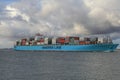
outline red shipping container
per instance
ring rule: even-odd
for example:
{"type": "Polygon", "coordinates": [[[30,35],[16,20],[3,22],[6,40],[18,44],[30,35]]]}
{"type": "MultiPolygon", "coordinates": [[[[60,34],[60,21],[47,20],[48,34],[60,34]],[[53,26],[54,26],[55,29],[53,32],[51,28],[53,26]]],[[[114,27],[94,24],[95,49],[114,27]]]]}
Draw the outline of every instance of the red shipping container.
{"type": "Polygon", "coordinates": [[[62,43],[63,42],[64,44],[65,40],[57,40],[57,42],[62,43]]]}
{"type": "Polygon", "coordinates": [[[41,40],[37,40],[37,42],[44,42],[44,39],[39,39],[41,40]]]}
{"type": "Polygon", "coordinates": [[[40,39],[40,42],[44,42],[44,39],[40,39]]]}
{"type": "Polygon", "coordinates": [[[81,41],[80,40],[79,44],[83,45],[87,43],[85,41],[81,41]]]}
{"type": "Polygon", "coordinates": [[[69,43],[69,40],[65,40],[65,43],[69,43]]]}
{"type": "Polygon", "coordinates": [[[74,37],[74,40],[79,40],[79,37],[74,37]]]}
{"type": "Polygon", "coordinates": [[[25,45],[26,45],[26,42],[23,42],[20,44],[25,45]]]}
{"type": "Polygon", "coordinates": [[[90,41],[86,41],[86,44],[90,44],[90,41]]]}
{"type": "Polygon", "coordinates": [[[23,39],[20,41],[25,43],[27,40],[28,39],[23,39]]]}

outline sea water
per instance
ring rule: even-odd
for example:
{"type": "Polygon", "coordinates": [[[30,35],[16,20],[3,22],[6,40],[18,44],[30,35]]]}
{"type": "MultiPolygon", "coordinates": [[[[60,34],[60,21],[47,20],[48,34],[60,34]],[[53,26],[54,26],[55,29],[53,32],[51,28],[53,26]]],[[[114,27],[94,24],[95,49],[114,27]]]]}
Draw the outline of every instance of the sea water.
{"type": "Polygon", "coordinates": [[[5,50],[0,50],[0,80],[120,80],[120,50],[116,50],[115,52],[62,52],[44,51],[15,51],[11,49],[3,49],[5,50]]]}

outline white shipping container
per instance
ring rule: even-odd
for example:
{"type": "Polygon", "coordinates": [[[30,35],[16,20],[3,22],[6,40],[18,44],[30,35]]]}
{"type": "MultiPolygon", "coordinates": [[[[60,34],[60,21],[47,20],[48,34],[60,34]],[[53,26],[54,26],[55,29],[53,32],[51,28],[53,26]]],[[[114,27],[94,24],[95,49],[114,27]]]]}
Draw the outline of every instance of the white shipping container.
{"type": "Polygon", "coordinates": [[[37,42],[37,45],[40,45],[40,42],[37,42]]]}
{"type": "Polygon", "coordinates": [[[35,41],[39,40],[40,39],[45,37],[43,36],[35,36],[35,41]]]}
{"type": "Polygon", "coordinates": [[[58,38],[52,38],[52,44],[56,44],[56,39],[58,38]]]}
{"type": "Polygon", "coordinates": [[[44,44],[48,44],[48,38],[44,38],[44,44]]]}
{"type": "Polygon", "coordinates": [[[108,43],[112,43],[112,39],[109,37],[108,39],[108,43]]]}
{"type": "Polygon", "coordinates": [[[103,38],[103,43],[108,43],[108,39],[107,38],[103,38]]]}
{"type": "Polygon", "coordinates": [[[39,37],[40,36],[35,36],[35,41],[37,41],[39,37]]]}
{"type": "Polygon", "coordinates": [[[105,38],[102,37],[98,37],[98,41],[99,43],[103,43],[103,39],[105,38]]]}
{"type": "Polygon", "coordinates": [[[27,41],[25,45],[29,45],[29,41],[28,43],[27,41]]]}
{"type": "Polygon", "coordinates": [[[48,44],[48,42],[44,42],[44,44],[48,44]]]}
{"type": "Polygon", "coordinates": [[[80,42],[81,41],[84,41],[84,37],[79,37],[80,42]]]}

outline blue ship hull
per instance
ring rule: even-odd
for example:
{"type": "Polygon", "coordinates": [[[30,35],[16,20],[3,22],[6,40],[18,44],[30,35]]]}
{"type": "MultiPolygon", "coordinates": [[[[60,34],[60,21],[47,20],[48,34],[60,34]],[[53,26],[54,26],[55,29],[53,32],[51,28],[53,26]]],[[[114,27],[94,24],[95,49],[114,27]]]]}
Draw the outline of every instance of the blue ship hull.
{"type": "Polygon", "coordinates": [[[17,50],[24,50],[39,51],[113,51],[117,48],[118,44],[91,44],[89,45],[42,45],[28,46],[14,46],[14,49],[17,50]]]}

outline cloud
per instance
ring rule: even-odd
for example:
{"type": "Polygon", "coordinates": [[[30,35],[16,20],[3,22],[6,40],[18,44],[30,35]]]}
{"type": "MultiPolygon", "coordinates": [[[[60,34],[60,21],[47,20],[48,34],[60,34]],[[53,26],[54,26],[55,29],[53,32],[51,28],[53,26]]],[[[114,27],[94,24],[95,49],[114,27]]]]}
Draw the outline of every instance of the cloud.
{"type": "MultiPolygon", "coordinates": [[[[111,28],[109,27],[104,26],[104,25],[109,24],[111,24],[112,27],[120,27],[120,13],[119,15],[120,12],[119,11],[120,9],[118,4],[120,1],[114,0],[105,0],[107,1],[101,0],[96,0],[98,1],[94,0],[89,1],[91,0],[84,0],[85,5],[89,8],[89,15],[88,15],[93,22],[95,19],[98,24],[100,23],[105,27],[106,27],[106,31],[108,28],[111,28]]],[[[100,27],[102,27],[101,25],[100,27]]]]}
{"type": "Polygon", "coordinates": [[[14,18],[19,16],[23,19],[22,20],[29,22],[30,18],[30,17],[25,14],[20,12],[19,10],[8,5],[7,7],[6,5],[6,10],[7,10],[11,12],[7,12],[7,15],[12,18],[14,18]]]}
{"type": "Polygon", "coordinates": [[[79,24],[75,23],[74,22],[74,26],[73,31],[77,33],[78,34],[88,34],[89,32],[89,31],[85,29],[85,27],[79,24]]]}
{"type": "Polygon", "coordinates": [[[45,16],[49,14],[51,13],[49,12],[55,11],[53,10],[57,9],[59,4],[54,0],[49,1],[47,0],[42,0],[41,3],[41,13],[40,11],[41,15],[41,16],[45,16]]]}
{"type": "Polygon", "coordinates": [[[11,36],[11,32],[12,33],[10,29],[11,28],[8,28],[9,25],[7,23],[3,22],[1,22],[0,27],[0,36],[2,37],[6,36],[7,37],[11,36]]]}
{"type": "Polygon", "coordinates": [[[10,42],[7,44],[11,45],[11,40],[13,43],[15,39],[16,40],[25,37],[30,36],[38,32],[40,32],[44,34],[53,35],[72,35],[77,33],[78,35],[85,34],[98,34],[103,33],[110,34],[113,39],[118,39],[120,38],[119,33],[120,35],[120,9],[119,5],[120,1],[116,0],[20,0],[16,2],[14,1],[6,5],[2,5],[0,9],[1,13],[0,20],[0,24],[1,32],[0,30],[1,37],[4,37],[4,39],[9,39],[10,42]]]}

